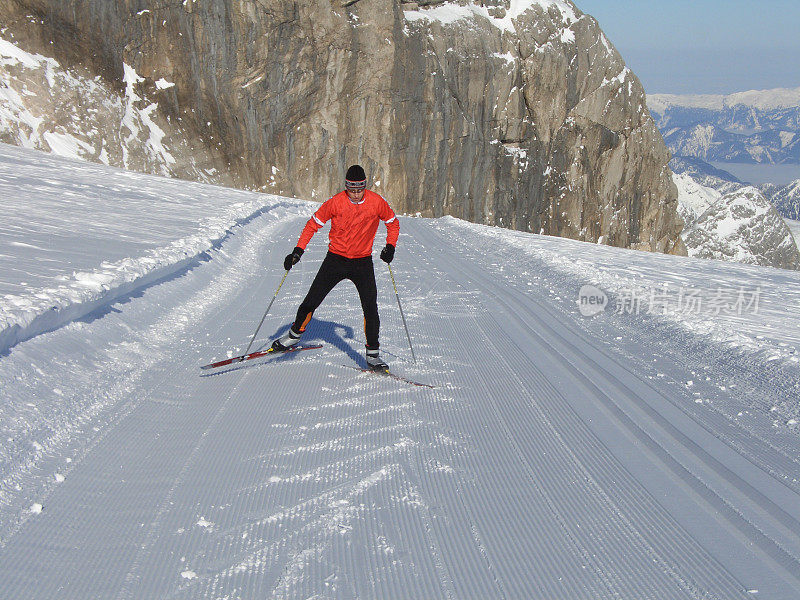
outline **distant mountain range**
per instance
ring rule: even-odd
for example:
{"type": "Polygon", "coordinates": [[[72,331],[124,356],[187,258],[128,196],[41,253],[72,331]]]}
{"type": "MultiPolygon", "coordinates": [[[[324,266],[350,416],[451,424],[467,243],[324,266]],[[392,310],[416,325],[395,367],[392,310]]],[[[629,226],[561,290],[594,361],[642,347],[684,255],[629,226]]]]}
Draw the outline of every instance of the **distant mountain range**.
{"type": "Polygon", "coordinates": [[[744,92],[728,95],[682,95],[656,94],[648,96],[648,107],[670,150],[677,156],[693,157],[708,161],[762,164],[800,164],[800,88],[744,92]]]}
{"type": "MultiPolygon", "coordinates": [[[[800,88],[742,92],[729,95],[684,95],[654,94],[647,97],[648,107],[673,156],[670,166],[674,173],[687,175],[701,185],[712,188],[724,195],[742,188],[746,183],[728,171],[715,167],[709,163],[744,163],[770,165],[800,165],[800,88]]],[[[757,186],[761,193],[785,219],[800,220],[800,179],[786,185],[765,184],[757,186]]]]}

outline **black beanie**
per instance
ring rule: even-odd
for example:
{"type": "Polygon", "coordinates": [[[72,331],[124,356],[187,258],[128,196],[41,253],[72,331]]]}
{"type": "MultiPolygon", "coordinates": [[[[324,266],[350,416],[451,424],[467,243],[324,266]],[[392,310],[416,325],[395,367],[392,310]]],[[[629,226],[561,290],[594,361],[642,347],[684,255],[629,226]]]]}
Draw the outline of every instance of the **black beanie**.
{"type": "Polygon", "coordinates": [[[361,166],[356,164],[349,167],[346,173],[345,179],[346,187],[351,188],[361,188],[366,187],[366,175],[364,170],[361,166]]]}

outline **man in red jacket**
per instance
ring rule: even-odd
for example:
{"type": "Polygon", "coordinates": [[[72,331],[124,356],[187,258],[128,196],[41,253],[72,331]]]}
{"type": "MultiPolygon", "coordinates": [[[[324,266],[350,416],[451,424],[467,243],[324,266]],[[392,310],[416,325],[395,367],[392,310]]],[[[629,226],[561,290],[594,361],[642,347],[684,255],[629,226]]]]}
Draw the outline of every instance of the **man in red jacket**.
{"type": "Polygon", "coordinates": [[[379,222],[384,220],[387,230],[386,244],[379,257],[387,263],[392,262],[399,233],[399,223],[395,214],[385,199],[376,193],[366,189],[366,175],[361,165],[353,165],[347,170],[344,190],[323,203],[306,224],[294,249],[284,260],[284,268],[288,270],[299,261],[313,235],[330,219],[329,250],[305,298],[300,305],[294,323],[286,334],[273,342],[272,347],[275,351],[284,351],[299,341],[314,312],[331,290],[344,279],[350,279],[356,286],[364,313],[366,341],[366,359],[369,367],[374,370],[385,370],[389,368],[379,356],[379,319],[377,303],[377,291],[372,258],[372,249],[379,222]]]}

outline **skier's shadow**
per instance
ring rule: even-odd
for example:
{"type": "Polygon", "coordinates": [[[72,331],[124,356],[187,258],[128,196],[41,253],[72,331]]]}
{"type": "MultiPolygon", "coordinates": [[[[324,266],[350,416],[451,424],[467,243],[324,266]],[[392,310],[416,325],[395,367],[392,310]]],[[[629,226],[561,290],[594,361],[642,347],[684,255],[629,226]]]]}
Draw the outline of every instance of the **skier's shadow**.
{"type": "MultiPolygon", "coordinates": [[[[313,344],[322,343],[329,344],[340,350],[362,368],[366,368],[366,360],[364,356],[356,351],[347,340],[355,340],[353,328],[333,321],[320,320],[315,318],[311,320],[302,337],[300,344],[313,344]]],[[[262,350],[270,347],[273,340],[283,335],[291,326],[291,322],[278,329],[270,340],[263,345],[262,350]]]]}

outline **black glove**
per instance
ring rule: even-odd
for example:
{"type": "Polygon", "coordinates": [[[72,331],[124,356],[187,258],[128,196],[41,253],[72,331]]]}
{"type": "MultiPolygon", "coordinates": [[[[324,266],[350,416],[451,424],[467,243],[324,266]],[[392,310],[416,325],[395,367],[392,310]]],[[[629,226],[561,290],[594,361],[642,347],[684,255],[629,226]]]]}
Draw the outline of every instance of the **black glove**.
{"type": "Polygon", "coordinates": [[[383,250],[382,250],[380,255],[380,259],[387,263],[391,263],[394,257],[395,251],[395,246],[387,243],[383,250]]]}
{"type": "Polygon", "coordinates": [[[287,271],[291,269],[293,265],[299,262],[304,250],[299,247],[295,247],[292,253],[286,256],[284,260],[284,267],[287,271]]]}

